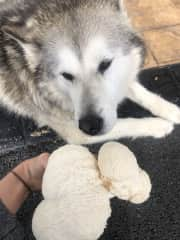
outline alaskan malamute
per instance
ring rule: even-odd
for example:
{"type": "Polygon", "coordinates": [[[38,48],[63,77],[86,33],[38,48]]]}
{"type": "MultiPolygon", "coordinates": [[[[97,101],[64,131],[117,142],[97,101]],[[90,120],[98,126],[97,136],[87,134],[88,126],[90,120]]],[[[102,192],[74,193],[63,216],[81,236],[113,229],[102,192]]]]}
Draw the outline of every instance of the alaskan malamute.
{"type": "Polygon", "coordinates": [[[174,123],[180,123],[180,112],[179,108],[145,89],[138,81],[138,73],[143,65],[145,54],[145,47],[143,41],[131,26],[123,4],[122,0],[5,0],[1,0],[0,7],[0,102],[10,110],[33,119],[40,125],[47,125],[53,129],[64,139],[69,143],[82,144],[87,144],[124,137],[138,137],[145,136],[162,137],[172,132],[174,123]],[[128,119],[117,119],[117,106],[127,97],[151,111],[158,118],[128,119]]]}

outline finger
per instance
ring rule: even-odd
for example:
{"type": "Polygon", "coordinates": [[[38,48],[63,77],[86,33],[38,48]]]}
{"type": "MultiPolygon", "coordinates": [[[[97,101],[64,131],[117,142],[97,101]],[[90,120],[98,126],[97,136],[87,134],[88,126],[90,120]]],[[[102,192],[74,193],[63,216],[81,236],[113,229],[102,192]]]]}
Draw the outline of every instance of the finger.
{"type": "Polygon", "coordinates": [[[47,166],[50,154],[48,153],[44,153],[40,155],[39,158],[41,163],[44,168],[48,167],[47,166]]]}

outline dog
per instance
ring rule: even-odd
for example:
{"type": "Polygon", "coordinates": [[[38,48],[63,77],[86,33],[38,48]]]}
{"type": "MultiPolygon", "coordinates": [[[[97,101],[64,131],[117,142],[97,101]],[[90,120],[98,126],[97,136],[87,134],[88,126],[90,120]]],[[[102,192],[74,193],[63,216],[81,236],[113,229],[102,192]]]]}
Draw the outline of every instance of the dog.
{"type": "Polygon", "coordinates": [[[172,131],[175,124],[180,124],[180,109],[176,106],[144,88],[138,81],[138,76],[144,62],[146,50],[144,42],[131,25],[122,0],[13,0],[1,0],[0,5],[0,103],[10,111],[32,119],[40,126],[46,125],[53,129],[65,140],[69,143],[80,144],[89,144],[124,137],[140,137],[151,136],[157,138],[164,137],[172,131]],[[130,118],[126,119],[118,119],[117,112],[117,107],[126,97],[151,111],[157,117],[137,119],[130,118]]]}

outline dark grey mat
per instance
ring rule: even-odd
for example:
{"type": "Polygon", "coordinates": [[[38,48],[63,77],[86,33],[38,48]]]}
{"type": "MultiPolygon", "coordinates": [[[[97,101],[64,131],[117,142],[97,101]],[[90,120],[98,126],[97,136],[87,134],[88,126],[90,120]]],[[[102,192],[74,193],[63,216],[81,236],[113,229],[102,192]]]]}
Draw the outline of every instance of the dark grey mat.
{"type": "MultiPolygon", "coordinates": [[[[175,130],[171,135],[164,139],[156,140],[152,138],[146,138],[134,140],[128,139],[122,139],[119,141],[125,144],[136,154],[139,163],[151,176],[153,187],[151,198],[145,204],[137,206],[126,202],[115,199],[111,200],[112,208],[112,215],[108,222],[106,229],[100,240],[180,240],[180,144],[180,128],[178,125],[175,130]]],[[[2,177],[12,168],[22,160],[36,155],[44,151],[52,151],[65,143],[59,140],[53,132],[43,130],[38,131],[31,121],[18,118],[12,115],[7,114],[3,109],[0,113],[0,177],[2,177]]],[[[180,105],[180,65],[173,66],[159,69],[154,69],[143,72],[141,76],[143,83],[147,88],[160,94],[170,101],[180,105]]],[[[31,222],[33,210],[41,199],[41,194],[33,194],[26,202],[18,214],[19,218],[26,230],[26,240],[34,239],[31,230],[31,222]]],[[[130,116],[139,117],[148,116],[151,114],[127,100],[119,109],[119,115],[122,117],[130,116]]],[[[93,152],[97,152],[101,144],[89,147],[93,152]]]]}

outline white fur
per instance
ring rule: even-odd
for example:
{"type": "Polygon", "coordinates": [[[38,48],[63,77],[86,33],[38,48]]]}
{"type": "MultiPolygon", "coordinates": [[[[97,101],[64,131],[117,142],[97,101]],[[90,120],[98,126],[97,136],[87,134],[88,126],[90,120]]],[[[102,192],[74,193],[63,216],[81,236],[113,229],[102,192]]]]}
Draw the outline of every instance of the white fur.
{"type": "Polygon", "coordinates": [[[70,73],[76,77],[81,72],[81,68],[80,63],[78,58],[75,54],[71,49],[67,47],[63,47],[59,53],[58,56],[59,62],[59,66],[60,70],[59,73],[62,72],[66,72],[70,73]]]}
{"type": "MultiPolygon", "coordinates": [[[[75,83],[70,83],[63,79],[59,79],[60,88],[63,89],[72,101],[74,112],[74,120],[66,126],[69,129],[57,130],[60,128],[58,123],[51,126],[58,132],[61,132],[61,136],[65,138],[69,143],[84,144],[116,139],[123,137],[140,137],[151,136],[156,138],[163,137],[172,132],[173,128],[173,123],[180,123],[180,112],[179,108],[156,95],[151,93],[137,82],[137,76],[141,59],[140,54],[140,48],[133,48],[129,54],[125,55],[123,54],[121,49],[110,49],[107,42],[101,35],[99,35],[89,41],[83,52],[84,54],[80,59],[74,55],[73,51],[67,47],[62,49],[59,54],[61,61],[61,72],[66,71],[75,75],[75,83]],[[101,136],[91,137],[85,134],[78,129],[78,122],[85,109],[91,104],[95,104],[95,111],[105,120],[104,128],[101,136]],[[125,97],[129,97],[133,101],[138,103],[149,110],[155,115],[164,119],[155,118],[133,119],[117,119],[117,113],[116,111],[118,103],[122,101],[125,97]],[[102,77],[97,71],[98,65],[104,59],[113,59],[112,65],[110,67],[102,77]],[[86,90],[91,95],[90,97],[84,94],[86,90]]],[[[69,103],[68,99],[65,104],[69,103]]]]}
{"type": "MultiPolygon", "coordinates": [[[[24,55],[27,59],[33,73],[40,61],[43,70],[42,76],[38,76],[40,81],[35,81],[31,78],[35,75],[22,71],[18,74],[18,78],[23,82],[29,91],[23,101],[17,102],[14,98],[12,93],[7,94],[7,88],[4,83],[9,81],[7,76],[7,80],[1,82],[0,95],[1,103],[10,110],[22,115],[32,118],[40,125],[47,125],[57,132],[60,136],[70,143],[79,144],[85,144],[94,143],[107,140],[118,139],[122,137],[138,137],[151,136],[156,138],[163,137],[172,132],[174,123],[180,123],[180,109],[176,106],[144,88],[138,81],[137,77],[140,70],[140,66],[142,57],[141,52],[142,48],[130,41],[131,32],[133,38],[134,31],[128,22],[128,18],[123,5],[123,0],[119,0],[121,12],[115,12],[109,9],[109,3],[106,7],[102,5],[103,12],[98,13],[97,8],[97,22],[100,13],[100,20],[109,18],[107,27],[103,27],[103,22],[98,26],[94,25],[92,30],[91,17],[95,15],[90,7],[79,9],[77,12],[81,28],[76,32],[80,34],[76,39],[78,44],[75,44],[69,31],[68,25],[72,19],[68,20],[68,16],[62,14],[62,23],[58,22],[62,29],[67,27],[67,34],[53,23],[52,28],[48,30],[47,36],[44,36],[44,44],[41,53],[33,46],[20,40],[16,39],[15,35],[9,34],[9,37],[15,40],[24,50],[24,55]],[[160,118],[128,119],[117,119],[117,107],[126,97],[146,108],[160,118]],[[85,134],[79,128],[79,120],[87,113],[91,106],[96,114],[104,120],[104,125],[100,136],[92,137],[85,134]],[[104,59],[113,59],[112,64],[108,70],[103,74],[98,73],[97,69],[99,65],[104,59]],[[63,71],[74,75],[75,79],[73,83],[65,79],[62,75],[63,71]],[[123,30],[119,36],[114,36],[116,28],[123,30]]],[[[27,22],[28,34],[32,33],[31,30],[37,32],[32,26],[38,24],[38,18],[31,17],[27,22]]],[[[11,91],[17,92],[17,96],[22,93],[15,88],[11,91]]],[[[2,10],[7,8],[6,4],[1,3],[2,10]]],[[[1,71],[1,78],[5,77],[3,67],[1,71]]],[[[13,56],[11,48],[5,49],[13,56]]],[[[12,7],[11,2],[7,0],[7,5],[12,7]]],[[[19,1],[15,0],[15,6],[19,1]]],[[[11,58],[11,59],[15,64],[15,59],[11,58]]]]}
{"type": "Polygon", "coordinates": [[[76,129],[73,124],[74,123],[68,125],[68,132],[64,131],[66,138],[69,143],[84,144],[91,144],[106,141],[112,140],[116,140],[125,137],[131,137],[135,138],[142,137],[148,137],[161,138],[166,136],[172,132],[174,128],[173,124],[171,122],[164,120],[160,118],[145,118],[139,119],[130,118],[126,119],[119,119],[113,128],[109,133],[99,136],[89,136],[76,129]]]}
{"type": "Polygon", "coordinates": [[[59,149],[51,155],[43,180],[43,194],[45,199],[38,207],[35,212],[33,220],[33,231],[37,240],[94,240],[99,238],[104,231],[107,221],[111,214],[110,199],[115,196],[136,203],[141,203],[148,199],[151,189],[151,184],[148,175],[142,170],[138,166],[135,156],[125,147],[117,143],[110,143],[103,146],[99,154],[99,170],[95,157],[85,148],[80,146],[68,145],[59,149]]]}
{"type": "Polygon", "coordinates": [[[140,57],[139,49],[133,49],[128,55],[124,55],[121,48],[117,49],[116,47],[110,48],[105,38],[100,35],[98,35],[89,41],[85,49],[83,49],[83,54],[80,58],[76,56],[74,51],[66,46],[61,48],[58,53],[58,60],[59,64],[54,71],[57,72],[58,85],[60,90],[70,97],[74,110],[75,125],[78,126],[78,122],[84,114],[84,110],[89,106],[94,106],[94,110],[104,121],[104,127],[101,133],[106,133],[112,129],[117,120],[117,105],[128,95],[128,84],[132,79],[136,77],[140,63],[140,57]],[[105,59],[113,59],[111,67],[102,75],[98,71],[98,66],[105,59]],[[72,83],[63,78],[60,73],[66,72],[72,74],[75,78],[74,82],[72,83]],[[84,93],[88,91],[88,96],[84,93]]]}
{"type": "Polygon", "coordinates": [[[61,101],[62,108],[66,112],[59,114],[56,119],[57,110],[53,118],[53,111],[51,116],[44,115],[41,112],[38,118],[46,124],[51,127],[70,143],[81,144],[87,144],[110,140],[118,139],[122,137],[144,137],[149,136],[157,138],[163,137],[171,133],[174,128],[173,123],[180,123],[180,109],[176,106],[172,104],[146,89],[138,82],[137,77],[141,60],[140,52],[140,48],[134,48],[126,55],[123,54],[121,49],[113,49],[109,47],[107,41],[100,35],[90,40],[83,52],[84,55],[80,58],[76,56],[72,49],[65,47],[60,48],[58,55],[59,63],[61,62],[61,67],[56,67],[55,71],[57,75],[55,88],[51,82],[48,89],[56,96],[57,100],[61,101]],[[156,116],[161,118],[123,119],[117,119],[117,109],[118,103],[122,101],[126,96],[149,110],[156,116]],[[104,120],[104,128],[102,131],[102,135],[93,137],[87,135],[81,131],[78,126],[78,122],[89,106],[93,105],[95,110],[104,120]],[[98,66],[103,59],[113,59],[112,64],[102,77],[97,71],[98,66]],[[73,83],[67,81],[59,74],[65,71],[75,75],[75,79],[73,83]]]}
{"type": "Polygon", "coordinates": [[[136,102],[140,105],[146,108],[152,112],[153,114],[162,118],[178,124],[180,123],[180,112],[179,108],[175,105],[165,100],[159,96],[153,93],[152,93],[146,89],[140,84],[138,82],[134,82],[130,87],[129,98],[136,102]]]}

